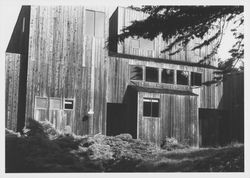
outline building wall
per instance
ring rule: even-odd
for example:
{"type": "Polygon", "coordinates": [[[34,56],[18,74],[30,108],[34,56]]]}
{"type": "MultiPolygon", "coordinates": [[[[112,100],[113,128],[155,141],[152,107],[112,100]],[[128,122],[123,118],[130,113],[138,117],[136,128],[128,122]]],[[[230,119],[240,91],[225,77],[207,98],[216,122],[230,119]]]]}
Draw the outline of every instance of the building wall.
{"type": "Polygon", "coordinates": [[[133,59],[118,57],[110,57],[107,64],[107,69],[108,73],[107,75],[108,79],[107,86],[107,101],[110,102],[118,103],[123,101],[123,97],[125,92],[128,85],[136,85],[145,87],[156,88],[164,88],[169,89],[186,91],[190,91],[198,95],[197,104],[198,108],[208,108],[215,109],[219,108],[222,109],[223,105],[221,100],[223,95],[223,83],[215,84],[198,86],[182,85],[173,84],[155,83],[143,81],[130,81],[129,65],[136,65],[144,67],[148,66],[157,68],[160,70],[164,69],[185,70],[191,72],[197,72],[202,73],[202,83],[211,82],[214,76],[213,72],[217,69],[184,65],[180,65],[167,63],[159,63],[151,61],[133,59]]]}
{"type": "Polygon", "coordinates": [[[30,6],[23,6],[20,12],[15,26],[10,40],[6,52],[6,96],[16,98],[16,100],[11,103],[12,99],[6,100],[6,108],[8,105],[9,109],[8,110],[14,113],[10,114],[6,111],[6,117],[5,115],[6,120],[13,120],[13,123],[16,123],[16,126],[8,126],[7,128],[17,131],[21,132],[24,126],[25,119],[26,85],[27,73],[28,55],[28,51],[29,39],[28,41],[29,33],[30,7],[30,6]],[[14,81],[13,85],[15,91],[11,90],[11,82],[8,81],[10,76],[12,81],[14,81]]]}
{"type": "MultiPolygon", "coordinates": [[[[177,53],[174,53],[180,48],[176,44],[171,51],[162,53],[161,51],[167,48],[167,46],[175,39],[171,39],[167,42],[163,41],[161,34],[153,40],[153,50],[149,52],[148,50],[144,49],[135,49],[133,43],[136,38],[130,38],[132,37],[126,38],[124,42],[118,44],[111,44],[111,50],[115,52],[126,54],[158,58],[161,58],[167,60],[175,60],[193,62],[198,62],[206,56],[212,51],[212,45],[216,43],[214,42],[210,45],[200,49],[192,50],[195,46],[202,42],[202,40],[197,38],[189,42],[186,48],[177,53]]],[[[131,8],[118,7],[110,19],[110,29],[111,37],[116,34],[120,34],[123,27],[129,26],[133,20],[142,20],[148,17],[148,15],[144,13],[130,9],[131,8]]],[[[210,61],[211,65],[217,66],[218,62],[213,57],[210,61]]],[[[208,38],[208,34],[207,36],[204,38],[208,38]]]]}
{"type": "Polygon", "coordinates": [[[6,113],[5,120],[5,127],[8,129],[12,130],[17,131],[17,123],[18,103],[19,80],[20,66],[20,54],[10,53],[6,53],[5,74],[5,115],[6,113]]]}
{"type": "Polygon", "coordinates": [[[85,7],[77,6],[32,6],[31,11],[29,45],[28,72],[27,85],[26,118],[44,119],[44,117],[53,122],[61,130],[65,129],[66,125],[69,125],[72,131],[77,134],[86,134],[105,133],[105,125],[106,105],[106,100],[105,96],[106,92],[106,69],[107,52],[104,48],[106,39],[108,34],[107,14],[105,14],[105,33],[104,37],[87,36],[85,33],[86,23],[85,7]],[[50,102],[46,107],[51,109],[40,108],[35,105],[35,99],[38,95],[48,101],[58,99],[59,106],[53,109],[50,102]],[[64,110],[63,105],[64,99],[73,99],[74,103],[74,110],[64,110]]]}

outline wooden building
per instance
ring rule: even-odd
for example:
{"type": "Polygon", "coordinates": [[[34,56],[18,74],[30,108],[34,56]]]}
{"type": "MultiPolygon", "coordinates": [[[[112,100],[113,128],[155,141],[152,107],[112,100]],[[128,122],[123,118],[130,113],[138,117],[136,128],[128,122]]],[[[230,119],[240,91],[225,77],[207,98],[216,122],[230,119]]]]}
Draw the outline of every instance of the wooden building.
{"type": "Polygon", "coordinates": [[[122,7],[118,7],[110,18],[106,9],[98,9],[78,6],[74,7],[68,6],[24,6],[21,11],[6,53],[6,127],[12,129],[20,131],[29,117],[38,120],[48,120],[57,128],[63,131],[82,135],[100,133],[110,135],[114,135],[122,133],[129,133],[135,138],[139,138],[160,144],[165,137],[174,137],[181,141],[187,141],[190,145],[198,147],[201,143],[199,129],[199,113],[205,109],[220,110],[224,108],[221,101],[223,94],[223,84],[211,85],[201,85],[212,80],[214,76],[214,71],[218,71],[216,58],[209,64],[203,65],[196,63],[208,54],[212,47],[208,46],[198,50],[191,50],[195,43],[200,41],[196,39],[189,44],[187,48],[179,53],[172,55],[171,52],[160,53],[168,44],[162,40],[160,36],[153,40],[127,38],[124,43],[112,44],[109,51],[105,45],[109,36],[119,33],[123,26],[127,26],[133,20],[145,18],[146,14],[122,7]]]}

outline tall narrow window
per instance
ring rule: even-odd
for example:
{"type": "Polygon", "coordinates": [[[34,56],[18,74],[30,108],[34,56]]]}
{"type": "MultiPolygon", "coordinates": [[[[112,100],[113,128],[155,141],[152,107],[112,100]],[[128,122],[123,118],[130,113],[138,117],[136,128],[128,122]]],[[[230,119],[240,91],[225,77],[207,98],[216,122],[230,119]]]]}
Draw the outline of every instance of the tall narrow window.
{"type": "Polygon", "coordinates": [[[158,82],[158,69],[156,68],[150,67],[146,67],[146,81],[151,82],[158,82]]]}
{"type": "Polygon", "coordinates": [[[202,77],[201,73],[191,72],[191,85],[194,86],[201,86],[202,82],[202,77]]]}
{"type": "Polygon", "coordinates": [[[25,17],[23,17],[22,26],[22,32],[26,31],[25,30],[25,17]]]}
{"type": "Polygon", "coordinates": [[[86,35],[93,36],[94,36],[95,22],[94,11],[92,11],[86,10],[86,32],[85,30],[86,35]]]}
{"type": "Polygon", "coordinates": [[[174,82],[174,70],[167,69],[163,69],[161,74],[162,76],[162,83],[166,83],[173,84],[174,82]]]}
{"type": "Polygon", "coordinates": [[[143,68],[140,66],[130,66],[130,80],[143,80],[143,68]]]}
{"type": "Polygon", "coordinates": [[[105,14],[103,12],[99,12],[88,10],[86,10],[86,29],[85,31],[86,35],[98,37],[104,37],[104,28],[105,14]]]}
{"type": "Polygon", "coordinates": [[[187,71],[182,71],[178,70],[177,73],[177,84],[184,85],[188,85],[189,72],[187,71]]]}
{"type": "Polygon", "coordinates": [[[145,98],[143,100],[143,116],[148,117],[159,117],[159,99],[145,98]]]}
{"type": "Polygon", "coordinates": [[[98,37],[104,37],[104,13],[102,12],[95,12],[95,36],[98,37]]]}

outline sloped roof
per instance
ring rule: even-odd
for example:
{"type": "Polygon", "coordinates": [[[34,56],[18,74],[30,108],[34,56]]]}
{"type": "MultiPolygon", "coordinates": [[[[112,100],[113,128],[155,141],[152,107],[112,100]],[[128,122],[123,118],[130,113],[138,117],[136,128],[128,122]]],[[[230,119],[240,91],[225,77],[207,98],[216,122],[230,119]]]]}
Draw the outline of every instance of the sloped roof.
{"type": "Polygon", "coordinates": [[[142,92],[155,93],[168,94],[179,95],[183,95],[198,96],[198,95],[190,91],[176,90],[169,89],[155,88],[144,87],[132,85],[130,85],[129,84],[128,89],[133,89],[137,91],[138,92],[142,92]]]}

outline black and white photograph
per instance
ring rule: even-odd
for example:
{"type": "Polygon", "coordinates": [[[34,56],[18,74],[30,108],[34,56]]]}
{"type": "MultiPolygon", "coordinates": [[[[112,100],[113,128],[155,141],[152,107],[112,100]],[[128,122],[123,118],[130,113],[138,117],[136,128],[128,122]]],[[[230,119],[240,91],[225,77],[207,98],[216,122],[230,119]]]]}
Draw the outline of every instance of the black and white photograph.
{"type": "Polygon", "coordinates": [[[78,177],[90,172],[93,176],[97,173],[123,173],[127,177],[131,173],[161,173],[166,176],[171,172],[183,177],[187,173],[219,173],[237,173],[246,178],[250,175],[247,166],[246,140],[249,140],[246,123],[247,118],[245,113],[244,104],[247,100],[244,91],[247,84],[245,75],[247,59],[244,55],[244,33],[248,30],[245,26],[245,14],[247,7],[243,2],[204,4],[184,4],[146,3],[142,4],[132,3],[92,3],[52,4],[46,3],[9,3],[3,1],[1,5],[1,33],[3,54],[1,54],[2,94],[3,99],[2,105],[1,137],[3,137],[1,147],[3,165],[0,169],[4,176],[37,173],[44,177],[48,173],[78,173],[78,177]]]}

